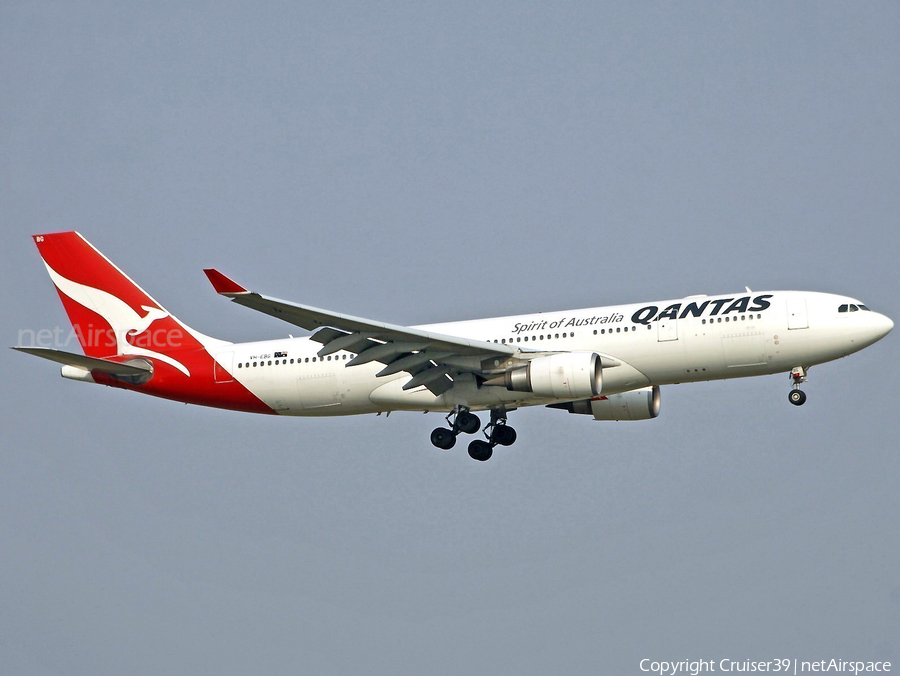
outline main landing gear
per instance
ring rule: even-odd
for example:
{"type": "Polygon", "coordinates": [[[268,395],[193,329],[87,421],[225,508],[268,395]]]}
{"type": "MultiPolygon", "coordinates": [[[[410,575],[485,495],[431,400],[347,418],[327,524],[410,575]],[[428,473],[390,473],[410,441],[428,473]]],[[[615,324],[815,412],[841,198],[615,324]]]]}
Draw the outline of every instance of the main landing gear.
{"type": "Polygon", "coordinates": [[[431,434],[431,443],[440,449],[447,450],[451,449],[455,445],[457,435],[461,433],[472,434],[476,433],[480,427],[480,419],[466,408],[459,408],[450,413],[446,419],[450,427],[450,429],[440,427],[433,430],[431,434]]]}
{"type": "Polygon", "coordinates": [[[800,388],[801,383],[807,382],[806,372],[801,365],[792,369],[790,375],[793,384],[788,396],[790,403],[796,406],[800,406],[804,404],[807,398],[806,394],[800,388]]]}
{"type": "MultiPolygon", "coordinates": [[[[468,453],[471,458],[482,462],[491,458],[494,447],[498,445],[509,446],[515,442],[517,436],[515,430],[507,424],[506,409],[492,409],[491,414],[491,420],[484,430],[486,440],[473,440],[468,447],[468,453]]],[[[431,441],[434,446],[447,451],[455,445],[457,436],[461,433],[472,434],[477,432],[480,426],[480,419],[466,408],[459,408],[446,417],[450,428],[439,427],[431,432],[431,441]]]]}

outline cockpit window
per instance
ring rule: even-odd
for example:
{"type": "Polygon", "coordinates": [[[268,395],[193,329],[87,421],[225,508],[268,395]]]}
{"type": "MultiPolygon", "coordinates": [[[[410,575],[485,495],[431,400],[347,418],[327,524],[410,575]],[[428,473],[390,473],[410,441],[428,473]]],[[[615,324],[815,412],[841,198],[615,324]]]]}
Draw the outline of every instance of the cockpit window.
{"type": "Polygon", "coordinates": [[[841,313],[863,311],[871,311],[868,307],[862,304],[843,304],[839,306],[838,312],[841,313]]]}

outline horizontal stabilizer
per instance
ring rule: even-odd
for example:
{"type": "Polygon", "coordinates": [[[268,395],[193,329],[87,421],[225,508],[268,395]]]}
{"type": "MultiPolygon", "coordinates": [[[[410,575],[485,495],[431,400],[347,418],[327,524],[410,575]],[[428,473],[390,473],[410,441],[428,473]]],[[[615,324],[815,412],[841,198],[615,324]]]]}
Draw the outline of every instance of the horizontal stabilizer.
{"type": "Polygon", "coordinates": [[[117,378],[145,378],[152,374],[152,366],[142,360],[133,360],[128,364],[66,352],[49,348],[31,347],[12,347],[12,349],[56,362],[66,366],[71,366],[89,371],[97,371],[117,378]]]}

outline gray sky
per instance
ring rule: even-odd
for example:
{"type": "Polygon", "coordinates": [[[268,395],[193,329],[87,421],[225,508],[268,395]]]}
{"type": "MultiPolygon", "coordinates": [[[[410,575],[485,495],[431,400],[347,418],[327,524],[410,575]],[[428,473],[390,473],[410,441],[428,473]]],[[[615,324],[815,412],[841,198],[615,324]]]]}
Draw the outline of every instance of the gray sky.
{"type": "MultiPolygon", "coordinates": [[[[895,3],[524,4],[48,3],[11,1],[0,6],[0,181],[4,342],[15,345],[19,330],[69,326],[29,235],[76,228],[184,322],[231,341],[285,336],[292,327],[216,298],[200,268],[213,265],[262,292],[357,315],[410,324],[752,289],[794,288],[851,294],[897,320],[900,192],[900,7],[895,3]]],[[[59,379],[57,367],[5,350],[0,433],[0,671],[21,674],[445,673],[449,674],[639,673],[639,659],[817,659],[900,660],[900,502],[898,498],[897,335],[857,355],[812,370],[806,407],[789,406],[787,376],[663,388],[662,417],[647,423],[603,423],[540,408],[512,414],[520,442],[483,464],[432,448],[427,436],[442,418],[412,414],[327,420],[279,419],[196,408],[59,379]]]]}

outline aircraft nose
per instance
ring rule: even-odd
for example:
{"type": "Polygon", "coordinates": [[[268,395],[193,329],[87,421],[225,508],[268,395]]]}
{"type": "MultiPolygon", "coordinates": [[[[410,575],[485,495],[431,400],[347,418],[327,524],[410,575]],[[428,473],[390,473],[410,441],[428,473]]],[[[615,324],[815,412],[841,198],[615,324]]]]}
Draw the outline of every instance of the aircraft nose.
{"type": "Polygon", "coordinates": [[[883,338],[892,330],[894,325],[892,320],[886,316],[877,312],[867,311],[854,313],[855,328],[851,330],[849,336],[853,351],[857,351],[873,344],[883,338]]]}
{"type": "Polygon", "coordinates": [[[875,312],[870,312],[864,317],[865,323],[860,326],[860,339],[867,345],[871,345],[884,337],[892,330],[894,325],[892,320],[885,315],[875,312]]]}
{"type": "Polygon", "coordinates": [[[893,329],[894,325],[893,321],[885,315],[878,313],[874,313],[874,324],[873,329],[876,335],[875,340],[879,340],[888,334],[893,329]]]}

